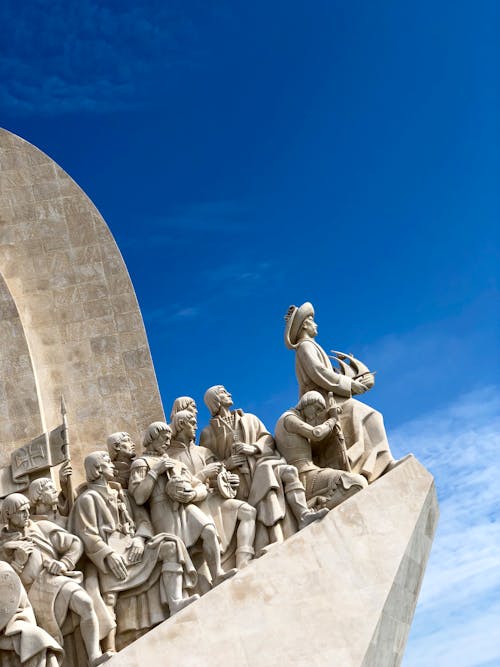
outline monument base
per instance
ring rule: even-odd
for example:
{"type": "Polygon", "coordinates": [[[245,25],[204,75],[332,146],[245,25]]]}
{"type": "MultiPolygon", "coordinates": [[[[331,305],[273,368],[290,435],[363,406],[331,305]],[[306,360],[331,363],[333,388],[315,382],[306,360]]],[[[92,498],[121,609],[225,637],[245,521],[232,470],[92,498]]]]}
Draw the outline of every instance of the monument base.
{"type": "Polygon", "coordinates": [[[438,506],[432,475],[411,455],[372,485],[335,508],[321,521],[296,534],[242,571],[126,648],[108,662],[109,667],[135,667],[140,664],[152,664],[165,656],[169,664],[187,667],[219,667],[224,664],[246,667],[332,667],[393,667],[401,662],[438,517],[438,506]]]}

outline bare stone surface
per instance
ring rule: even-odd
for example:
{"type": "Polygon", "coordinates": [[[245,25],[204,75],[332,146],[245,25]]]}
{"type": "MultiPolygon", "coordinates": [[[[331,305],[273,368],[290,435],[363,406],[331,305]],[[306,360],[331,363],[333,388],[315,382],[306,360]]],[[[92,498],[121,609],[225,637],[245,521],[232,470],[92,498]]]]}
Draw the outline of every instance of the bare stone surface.
{"type": "Polygon", "coordinates": [[[169,662],[187,667],[219,667],[221,661],[251,667],[304,666],[372,667],[380,665],[391,667],[400,664],[437,521],[437,501],[432,477],[413,457],[409,457],[380,479],[333,510],[321,521],[294,535],[237,575],[127,647],[108,663],[110,667],[130,667],[156,661],[167,649],[169,662]]]}
{"type": "Polygon", "coordinates": [[[65,396],[71,433],[72,456],[75,461],[75,475],[81,476],[81,462],[88,451],[102,446],[108,433],[119,428],[137,437],[149,423],[164,415],[140,310],[122,257],[106,224],[90,200],[63,170],[41,151],[15,135],[0,129],[0,276],[0,305],[3,349],[0,358],[3,370],[0,394],[9,398],[1,401],[0,430],[1,441],[7,452],[60,424],[60,395],[65,396]]]}

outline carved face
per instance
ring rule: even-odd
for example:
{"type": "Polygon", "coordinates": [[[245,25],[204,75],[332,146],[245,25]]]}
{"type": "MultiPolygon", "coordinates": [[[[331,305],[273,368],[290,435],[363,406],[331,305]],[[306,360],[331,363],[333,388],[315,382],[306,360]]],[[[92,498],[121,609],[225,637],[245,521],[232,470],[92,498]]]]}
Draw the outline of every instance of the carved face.
{"type": "Polygon", "coordinates": [[[117,458],[122,461],[126,461],[135,458],[136,455],[135,444],[128,433],[122,437],[120,441],[116,443],[117,458]]]}
{"type": "Polygon", "coordinates": [[[183,430],[190,440],[195,440],[196,436],[197,426],[197,420],[194,414],[190,419],[185,421],[183,426],[183,430]]]}
{"type": "Polygon", "coordinates": [[[103,454],[99,462],[101,473],[107,481],[113,481],[114,479],[115,466],[113,464],[108,454],[103,454]]]}
{"type": "Polygon", "coordinates": [[[311,404],[306,406],[302,409],[302,413],[306,422],[311,425],[316,425],[321,424],[323,420],[324,407],[320,402],[315,402],[311,404]]]}
{"type": "Polygon", "coordinates": [[[231,394],[227,391],[225,387],[221,386],[218,391],[218,396],[221,406],[225,407],[229,407],[233,405],[233,402],[231,394]]]}
{"type": "Polygon", "coordinates": [[[58,499],[58,493],[56,488],[53,482],[50,479],[43,487],[41,491],[40,496],[39,503],[49,506],[53,506],[57,505],[58,499]]]}
{"type": "Polygon", "coordinates": [[[166,453],[171,440],[171,430],[166,430],[160,432],[155,440],[151,443],[151,447],[157,454],[162,455],[166,453]]]}
{"type": "Polygon", "coordinates": [[[28,523],[30,517],[29,502],[20,507],[17,511],[12,513],[9,518],[9,523],[12,528],[21,529],[25,527],[28,523]]]}
{"type": "Polygon", "coordinates": [[[311,337],[315,337],[318,332],[318,327],[315,321],[313,316],[308,316],[304,321],[302,325],[301,331],[307,333],[311,337]]]}

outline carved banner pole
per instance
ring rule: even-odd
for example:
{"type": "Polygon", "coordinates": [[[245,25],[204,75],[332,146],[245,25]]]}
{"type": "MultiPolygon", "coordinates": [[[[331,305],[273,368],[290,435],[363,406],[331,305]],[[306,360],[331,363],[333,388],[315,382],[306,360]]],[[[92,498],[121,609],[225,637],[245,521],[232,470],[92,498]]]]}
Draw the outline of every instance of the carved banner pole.
{"type": "MultiPolygon", "coordinates": [[[[67,415],[67,411],[64,398],[61,394],[61,408],[62,422],[61,435],[63,443],[62,446],[62,453],[67,462],[71,462],[69,442],[69,436],[67,415]]],[[[74,500],[72,478],[70,474],[66,479],[66,493],[68,512],[71,508],[74,500]]]]}

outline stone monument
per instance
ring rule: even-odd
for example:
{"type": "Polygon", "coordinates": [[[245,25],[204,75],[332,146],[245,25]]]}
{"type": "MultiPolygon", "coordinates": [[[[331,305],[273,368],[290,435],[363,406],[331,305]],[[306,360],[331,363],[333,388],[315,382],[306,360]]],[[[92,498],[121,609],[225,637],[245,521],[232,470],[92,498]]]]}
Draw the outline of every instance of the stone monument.
{"type": "Polygon", "coordinates": [[[204,392],[210,417],[197,442],[198,409],[193,399],[182,395],[174,402],[169,424],[165,420],[141,314],[125,265],[107,226],[83,192],[52,160],[22,139],[0,129],[0,326],[2,330],[0,436],[0,667],[126,667],[163,660],[188,667],[219,667],[222,661],[243,666],[392,667],[401,662],[439,512],[432,477],[411,454],[398,461],[392,457],[381,413],[354,398],[375,386],[375,374],[357,358],[337,351],[328,354],[316,341],[318,330],[312,303],[290,307],[285,318],[285,344],[295,352],[298,404],[284,407],[275,429],[268,429],[257,416],[233,407],[232,395],[220,384],[204,392]]]}

